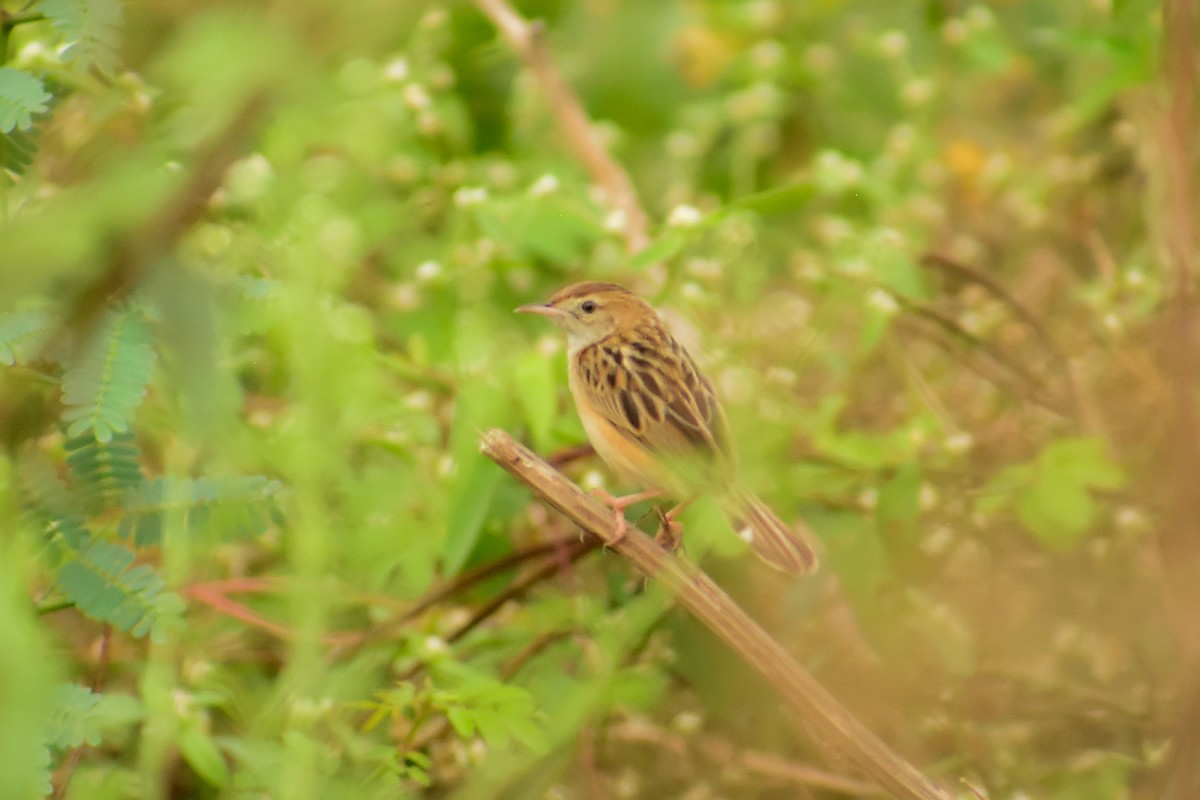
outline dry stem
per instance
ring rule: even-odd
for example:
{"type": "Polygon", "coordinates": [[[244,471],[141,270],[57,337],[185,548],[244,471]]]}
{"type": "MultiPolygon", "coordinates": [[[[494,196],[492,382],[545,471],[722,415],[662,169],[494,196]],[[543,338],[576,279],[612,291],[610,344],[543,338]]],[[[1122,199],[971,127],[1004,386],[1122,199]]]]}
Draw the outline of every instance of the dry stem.
{"type": "Polygon", "coordinates": [[[533,73],[545,96],[562,131],[575,155],[584,165],[593,178],[607,193],[612,203],[625,217],[623,235],[629,252],[635,253],[647,246],[649,224],[628,174],[601,144],[581,103],[558,69],[546,46],[542,25],[525,19],[505,0],[477,0],[477,4],[493,23],[524,65],[533,73]]]}
{"type": "Polygon", "coordinates": [[[767,680],[821,740],[843,754],[847,760],[886,790],[904,800],[946,800],[947,796],[854,717],[701,570],[681,557],[670,555],[640,531],[632,529],[618,542],[614,540],[611,513],[592,497],[502,430],[491,430],[484,435],[480,450],[533,490],[536,495],[584,529],[603,540],[649,578],[660,582],[695,616],[767,680]]]}

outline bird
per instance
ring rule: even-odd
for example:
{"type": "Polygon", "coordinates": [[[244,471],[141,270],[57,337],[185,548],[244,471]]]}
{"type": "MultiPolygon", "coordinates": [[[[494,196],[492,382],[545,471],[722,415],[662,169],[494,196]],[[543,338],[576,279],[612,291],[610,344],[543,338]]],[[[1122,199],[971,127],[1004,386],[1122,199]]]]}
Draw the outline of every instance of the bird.
{"type": "Polygon", "coordinates": [[[614,283],[588,280],[562,288],[545,303],[524,305],[515,311],[547,317],[567,334],[570,390],[587,436],[599,456],[621,480],[645,490],[622,498],[598,492],[614,509],[616,542],[628,532],[624,509],[636,502],[665,495],[683,501],[663,517],[665,531],[671,531],[676,513],[699,496],[710,493],[718,498],[719,506],[741,536],[766,563],[785,572],[800,575],[814,572],[819,564],[816,548],[807,536],[790,527],[738,479],[736,457],[727,419],[710,382],[650,304],[633,292],[614,283]]]}

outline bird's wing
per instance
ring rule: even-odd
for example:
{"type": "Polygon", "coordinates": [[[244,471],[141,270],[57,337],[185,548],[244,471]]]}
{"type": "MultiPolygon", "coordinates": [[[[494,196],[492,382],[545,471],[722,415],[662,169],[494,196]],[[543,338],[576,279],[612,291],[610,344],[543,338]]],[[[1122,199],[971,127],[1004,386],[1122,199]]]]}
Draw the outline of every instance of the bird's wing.
{"type": "Polygon", "coordinates": [[[663,459],[682,462],[674,467],[691,469],[699,462],[707,478],[722,475],[732,467],[733,458],[724,415],[710,383],[700,372],[688,353],[660,324],[640,326],[630,334],[614,336],[585,348],[577,355],[582,383],[597,411],[617,428],[663,459]]]}

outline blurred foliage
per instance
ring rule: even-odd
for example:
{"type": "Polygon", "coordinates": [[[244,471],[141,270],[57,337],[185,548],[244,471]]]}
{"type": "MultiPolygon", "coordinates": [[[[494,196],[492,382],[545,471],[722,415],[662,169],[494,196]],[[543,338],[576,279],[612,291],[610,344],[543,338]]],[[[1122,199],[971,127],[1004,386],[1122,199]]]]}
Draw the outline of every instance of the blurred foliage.
{"type": "MultiPolygon", "coordinates": [[[[545,99],[482,14],[469,2],[204,3],[41,0],[0,4],[0,412],[7,530],[0,554],[0,797],[136,797],[793,797],[798,787],[743,763],[705,757],[705,741],[824,765],[821,752],[746,670],[608,553],[571,563],[546,542],[576,534],[477,453],[479,432],[498,425],[523,434],[547,455],[584,441],[565,388],[563,344],[542,322],[510,312],[580,277],[617,280],[647,295],[706,366],[728,408],[748,479],[784,517],[805,517],[827,549],[822,574],[793,584],[762,570],[723,529],[705,566],[883,738],[961,795],[963,778],[995,797],[1154,798],[1179,693],[1175,644],[1161,605],[1154,535],[1163,506],[1159,445],[1170,440],[1154,346],[1166,298],[1156,104],[1162,19],[1150,1],[1036,3],[528,0],[521,11],[545,20],[548,45],[659,226],[647,251],[626,252],[623,224],[561,137],[545,99]],[[512,572],[472,572],[536,550],[560,566],[522,593],[512,572]],[[455,579],[464,589],[421,602],[455,579]]],[[[587,486],[605,480],[599,463],[569,466],[587,486]]],[[[699,508],[687,524],[701,540],[710,524],[699,508]]]]}

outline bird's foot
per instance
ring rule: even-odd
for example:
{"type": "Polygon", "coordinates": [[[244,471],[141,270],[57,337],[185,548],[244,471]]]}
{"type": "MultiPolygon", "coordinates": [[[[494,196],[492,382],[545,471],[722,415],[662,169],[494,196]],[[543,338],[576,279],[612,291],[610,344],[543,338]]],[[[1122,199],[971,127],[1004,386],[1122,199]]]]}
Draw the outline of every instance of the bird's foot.
{"type": "Polygon", "coordinates": [[[628,523],[624,515],[625,508],[642,501],[659,497],[663,493],[659,490],[651,490],[623,496],[615,496],[602,489],[596,488],[592,493],[612,509],[614,517],[614,526],[611,538],[605,543],[611,546],[621,543],[628,533],[628,523]]]}
{"type": "Polygon", "coordinates": [[[678,508],[666,513],[661,508],[657,509],[660,525],[654,540],[668,553],[675,553],[682,541],[683,523],[673,517],[678,508]]]}

